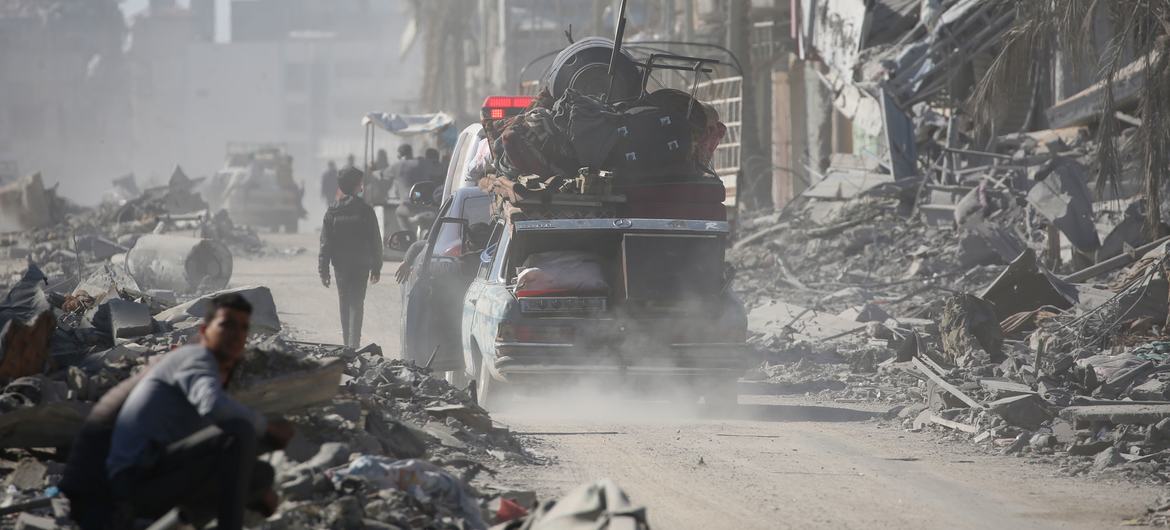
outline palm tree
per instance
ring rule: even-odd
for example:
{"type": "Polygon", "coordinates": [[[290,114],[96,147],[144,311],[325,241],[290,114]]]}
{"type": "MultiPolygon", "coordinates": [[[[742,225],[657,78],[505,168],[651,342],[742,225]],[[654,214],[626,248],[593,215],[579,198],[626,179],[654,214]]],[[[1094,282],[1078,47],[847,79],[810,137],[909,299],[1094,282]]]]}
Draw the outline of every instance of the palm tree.
{"type": "Polygon", "coordinates": [[[1014,81],[1007,78],[1021,59],[1036,65],[1046,63],[1058,52],[1071,59],[1068,63],[1097,67],[1097,75],[1103,81],[1105,98],[1098,125],[1097,185],[1099,192],[1108,186],[1117,186],[1121,165],[1117,142],[1118,131],[1113,85],[1119,71],[1135,58],[1148,63],[1140,80],[1139,102],[1140,122],[1136,136],[1136,149],[1144,176],[1144,195],[1147,207],[1146,227],[1151,238],[1156,238],[1161,225],[1160,198],[1163,184],[1170,172],[1170,49],[1167,38],[1170,33],[1170,0],[1014,0],[1015,22],[992,66],[982,80],[971,102],[976,109],[986,109],[999,91],[1009,89],[1014,81]],[[1093,42],[1095,17],[1108,17],[1115,31],[1103,53],[1099,53],[1093,42]]]}

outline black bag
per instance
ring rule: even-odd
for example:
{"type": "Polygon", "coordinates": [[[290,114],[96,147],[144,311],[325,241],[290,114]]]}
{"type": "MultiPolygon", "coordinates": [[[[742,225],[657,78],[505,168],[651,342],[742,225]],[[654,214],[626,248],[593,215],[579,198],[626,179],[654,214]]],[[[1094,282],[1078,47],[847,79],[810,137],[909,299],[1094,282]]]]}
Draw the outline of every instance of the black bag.
{"type": "Polygon", "coordinates": [[[684,116],[659,107],[639,106],[623,111],[620,125],[615,132],[617,140],[607,159],[607,168],[617,172],[650,176],[680,170],[690,161],[691,135],[690,128],[684,116]]]}

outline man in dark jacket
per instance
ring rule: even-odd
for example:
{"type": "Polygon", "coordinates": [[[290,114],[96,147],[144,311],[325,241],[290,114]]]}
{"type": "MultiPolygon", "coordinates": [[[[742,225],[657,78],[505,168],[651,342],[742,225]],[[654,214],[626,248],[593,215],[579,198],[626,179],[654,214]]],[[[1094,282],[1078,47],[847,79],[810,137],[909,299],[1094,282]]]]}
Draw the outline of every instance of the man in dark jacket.
{"type": "Polygon", "coordinates": [[[379,281],[382,264],[382,243],[376,215],[372,207],[357,195],[362,189],[364,174],[356,168],[344,168],[339,175],[338,185],[343,197],[328,209],[324,217],[321,235],[319,261],[319,272],[323,286],[329,287],[331,282],[330,263],[336,275],[344,345],[354,348],[360,347],[361,332],[367,283],[374,284],[379,281]]]}

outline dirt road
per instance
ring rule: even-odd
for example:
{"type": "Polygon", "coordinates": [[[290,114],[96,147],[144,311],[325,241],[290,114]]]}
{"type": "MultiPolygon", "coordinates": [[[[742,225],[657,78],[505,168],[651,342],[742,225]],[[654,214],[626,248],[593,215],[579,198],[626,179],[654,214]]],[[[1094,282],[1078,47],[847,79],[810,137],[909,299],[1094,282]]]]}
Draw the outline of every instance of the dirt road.
{"type": "MultiPolygon", "coordinates": [[[[1051,465],[1031,465],[1019,458],[981,455],[968,446],[936,443],[930,436],[876,426],[865,407],[835,408],[744,396],[732,417],[713,418],[694,411],[676,411],[665,404],[623,401],[604,403],[580,394],[561,401],[522,400],[517,409],[497,417],[516,431],[528,434],[540,453],[553,459],[550,465],[511,468],[499,478],[517,487],[558,494],[584,482],[607,476],[625,488],[635,502],[647,506],[654,529],[899,528],[1110,528],[1140,513],[1163,491],[1157,488],[1062,476],[1051,465]]],[[[289,257],[238,260],[233,285],[262,283],[271,287],[285,323],[307,340],[340,342],[335,291],[322,288],[316,277],[314,235],[271,236],[276,247],[305,247],[305,254],[289,257]]],[[[372,287],[367,302],[365,340],[379,342],[390,355],[398,350],[398,288],[390,280],[395,264],[386,263],[385,282],[372,287]]]]}
{"type": "MultiPolygon", "coordinates": [[[[614,421],[598,417],[560,420],[546,412],[519,411],[499,418],[519,432],[533,432],[540,451],[558,459],[552,466],[525,468],[515,484],[558,492],[599,477],[613,478],[637,502],[647,507],[653,527],[674,529],[883,528],[1110,528],[1143,511],[1159,492],[1156,488],[1095,482],[1059,476],[1053,466],[1029,465],[1016,458],[980,455],[968,447],[934,443],[929,436],[876,426],[860,411],[789,404],[773,398],[743,397],[733,420],[674,414],[664,406],[638,405],[639,415],[614,421]]],[[[614,410],[628,410],[630,405],[615,404],[614,410]]]]}
{"type": "MultiPolygon", "coordinates": [[[[294,331],[301,340],[338,344],[342,343],[336,286],[326,288],[321,284],[317,274],[318,234],[265,234],[264,239],[276,250],[305,249],[300,254],[271,256],[235,260],[231,286],[264,285],[271,289],[284,326],[294,331]]],[[[362,344],[374,342],[382,346],[387,354],[396,354],[399,343],[399,310],[400,288],[393,280],[395,263],[384,263],[382,282],[368,287],[362,338],[362,344]]]]}

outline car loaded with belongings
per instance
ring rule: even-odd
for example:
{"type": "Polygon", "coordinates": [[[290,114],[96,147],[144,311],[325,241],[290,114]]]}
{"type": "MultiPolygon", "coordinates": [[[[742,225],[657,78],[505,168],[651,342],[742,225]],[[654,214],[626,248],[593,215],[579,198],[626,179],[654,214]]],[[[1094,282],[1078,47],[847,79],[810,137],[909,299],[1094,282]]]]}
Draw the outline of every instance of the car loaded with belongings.
{"type": "MultiPolygon", "coordinates": [[[[589,38],[572,44],[557,56],[540,94],[524,112],[504,120],[484,120],[484,133],[492,150],[479,185],[494,201],[491,233],[471,267],[475,276],[465,297],[462,318],[462,345],[466,375],[474,381],[478,399],[491,408],[511,397],[588,378],[624,383],[633,389],[722,404],[736,402],[735,382],[746,366],[746,321],[743,305],[730,290],[732,272],[723,259],[729,234],[723,184],[708,167],[714,150],[726,130],[714,109],[682,90],[645,91],[652,70],[665,69],[709,73],[717,60],[657,54],[640,64],[605,39],[589,38]]],[[[439,218],[438,224],[460,220],[439,218]]]]}

